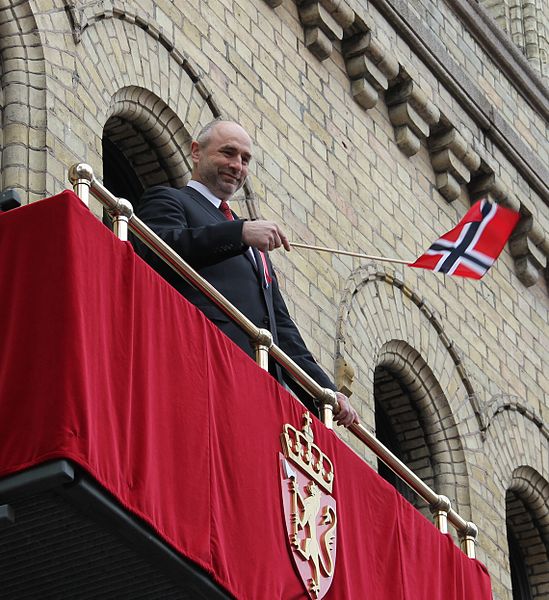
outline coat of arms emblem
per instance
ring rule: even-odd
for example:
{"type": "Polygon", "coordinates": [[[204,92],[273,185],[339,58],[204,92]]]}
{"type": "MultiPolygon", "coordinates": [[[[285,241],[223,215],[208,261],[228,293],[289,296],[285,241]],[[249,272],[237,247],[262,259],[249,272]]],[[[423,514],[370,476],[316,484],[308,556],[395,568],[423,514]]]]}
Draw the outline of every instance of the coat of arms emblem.
{"type": "Polygon", "coordinates": [[[334,478],[334,469],[331,461],[314,442],[314,437],[311,425],[312,420],[309,412],[303,415],[303,428],[299,430],[289,424],[284,424],[281,439],[283,453],[279,453],[283,504],[287,535],[294,562],[310,597],[315,600],[323,598],[331,585],[335,568],[337,521],[336,501],[331,495],[334,478]]]}

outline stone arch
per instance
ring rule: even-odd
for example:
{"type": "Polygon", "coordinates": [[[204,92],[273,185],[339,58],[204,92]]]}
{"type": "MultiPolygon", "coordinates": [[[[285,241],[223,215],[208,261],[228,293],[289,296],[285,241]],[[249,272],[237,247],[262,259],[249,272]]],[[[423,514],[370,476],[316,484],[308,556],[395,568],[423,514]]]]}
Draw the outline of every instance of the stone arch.
{"type": "MultiPolygon", "coordinates": [[[[143,188],[155,185],[166,185],[176,187],[183,187],[190,178],[192,167],[190,159],[190,149],[192,134],[174,111],[164,101],[151,91],[137,86],[127,86],[115,92],[111,100],[103,135],[111,141],[132,165],[143,188]]],[[[248,212],[248,217],[255,218],[259,215],[252,182],[248,180],[243,189],[243,201],[248,212]]],[[[213,113],[212,118],[223,115],[213,113]]]]}
{"type": "Polygon", "coordinates": [[[44,54],[34,15],[27,0],[16,1],[2,4],[0,8],[0,87],[2,91],[1,129],[2,133],[0,140],[0,190],[13,189],[20,191],[24,201],[44,198],[46,186],[46,98],[44,54]]]}
{"type": "Polygon", "coordinates": [[[370,265],[356,269],[348,280],[338,316],[336,339],[336,360],[343,358],[357,373],[357,381],[370,386],[359,390],[359,396],[367,400],[362,417],[369,425],[374,426],[374,395],[386,402],[406,451],[408,461],[437,492],[449,496],[455,508],[466,518],[470,518],[470,498],[464,444],[471,439],[471,431],[479,442],[482,416],[472,383],[455,344],[447,337],[438,314],[408,286],[394,276],[370,265]]]}
{"type": "Polygon", "coordinates": [[[76,49],[77,59],[75,64],[76,80],[74,94],[85,99],[89,113],[95,115],[95,122],[91,124],[95,138],[93,144],[87,144],[88,160],[100,176],[101,154],[101,140],[104,132],[113,139],[122,152],[137,166],[138,174],[147,184],[161,182],[175,185],[184,183],[188,170],[185,157],[189,137],[220,112],[202,78],[189,59],[176,49],[173,43],[155,34],[155,28],[140,21],[116,18],[112,14],[83,29],[76,49]],[[177,160],[183,160],[182,173],[175,173],[177,160]],[[152,155],[160,162],[154,169],[150,165],[152,155]]]}
{"type": "MultiPolygon", "coordinates": [[[[518,546],[532,596],[534,600],[540,600],[544,598],[549,588],[549,483],[533,468],[526,466],[520,466],[513,473],[511,483],[506,494],[506,517],[508,536],[512,536],[518,546]]],[[[519,583],[513,580],[513,587],[519,583]]]]}
{"type": "Polygon", "coordinates": [[[103,134],[104,139],[108,139],[124,156],[131,165],[143,188],[155,185],[184,186],[189,177],[191,168],[189,163],[191,135],[174,111],[160,98],[148,90],[135,86],[129,86],[116,91],[111,100],[111,104],[103,134]]]}
{"type": "Polygon", "coordinates": [[[467,491],[467,469],[463,450],[455,421],[443,391],[429,366],[416,350],[405,341],[391,340],[383,345],[377,357],[374,378],[374,387],[376,398],[383,406],[393,425],[405,463],[432,488],[450,498],[453,506],[459,510],[470,505],[470,500],[467,491]]]}
{"type": "MultiPolygon", "coordinates": [[[[393,274],[380,269],[375,265],[363,265],[351,273],[347,280],[338,311],[335,342],[335,360],[344,356],[349,357],[349,364],[356,363],[351,354],[351,347],[358,342],[360,347],[356,348],[358,356],[375,356],[384,343],[392,339],[415,340],[411,345],[426,359],[447,397],[451,397],[459,413],[459,421],[467,424],[469,430],[483,432],[485,428],[485,417],[475,390],[474,382],[467,370],[457,345],[445,333],[441,318],[436,311],[408,285],[393,274]],[[355,328],[359,320],[363,321],[364,330],[361,335],[355,335],[355,328]]],[[[368,362],[366,371],[358,378],[373,384],[373,365],[368,362]]]]}

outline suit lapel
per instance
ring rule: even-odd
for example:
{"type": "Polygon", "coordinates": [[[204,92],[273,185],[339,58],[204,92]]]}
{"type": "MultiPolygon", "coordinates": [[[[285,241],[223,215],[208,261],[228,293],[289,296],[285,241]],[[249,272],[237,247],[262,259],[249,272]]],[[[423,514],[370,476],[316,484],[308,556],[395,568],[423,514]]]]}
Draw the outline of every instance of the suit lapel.
{"type": "Polygon", "coordinates": [[[250,248],[250,250],[246,251],[244,254],[245,258],[249,261],[254,269],[254,271],[259,281],[260,279],[260,275],[258,270],[257,259],[256,253],[254,248],[250,248]],[[253,253],[253,258],[252,256],[253,253]]]}

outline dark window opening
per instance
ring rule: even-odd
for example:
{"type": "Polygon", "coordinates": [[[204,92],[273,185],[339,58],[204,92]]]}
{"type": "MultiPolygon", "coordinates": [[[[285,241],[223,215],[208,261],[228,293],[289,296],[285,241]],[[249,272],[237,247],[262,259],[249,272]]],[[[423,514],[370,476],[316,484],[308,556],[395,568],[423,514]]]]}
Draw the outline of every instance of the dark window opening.
{"type": "Polygon", "coordinates": [[[131,202],[135,209],[143,192],[144,188],[133,166],[121,150],[107,136],[102,139],[103,145],[103,182],[106,188],[116,196],[124,198],[131,202]]]}
{"type": "Polygon", "coordinates": [[[525,559],[519,543],[513,531],[511,524],[507,521],[507,535],[509,550],[509,558],[511,574],[513,600],[533,600],[528,577],[528,572],[525,559]]]}
{"type": "MultiPolygon", "coordinates": [[[[399,439],[395,432],[388,416],[380,402],[376,398],[375,403],[375,416],[376,438],[383,444],[402,461],[405,462],[399,439]]],[[[378,458],[378,474],[397,489],[410,503],[417,505],[418,501],[418,497],[409,486],[378,458]]]]}

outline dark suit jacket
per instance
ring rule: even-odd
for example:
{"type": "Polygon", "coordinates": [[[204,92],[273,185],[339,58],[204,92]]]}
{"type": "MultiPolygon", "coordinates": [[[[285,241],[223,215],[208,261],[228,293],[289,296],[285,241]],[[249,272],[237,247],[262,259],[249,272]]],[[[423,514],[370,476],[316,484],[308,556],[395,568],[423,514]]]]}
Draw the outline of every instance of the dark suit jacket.
{"type": "MultiPolygon", "coordinates": [[[[273,333],[274,342],[323,387],[336,388],[309,352],[297,328],[289,315],[286,305],[280,293],[277,280],[270,261],[267,256],[268,268],[272,278],[271,284],[267,286],[259,253],[254,248],[255,266],[242,242],[243,220],[228,221],[218,209],[195,189],[188,187],[180,189],[158,186],[146,190],[136,214],[143,221],[257,326],[268,329],[273,333]]],[[[132,239],[139,254],[172,285],[194,304],[229,337],[253,358],[254,353],[246,334],[202,294],[177,275],[138,240],[132,239]]],[[[310,406],[306,398],[290,384],[304,402],[310,406]]],[[[278,376],[277,369],[272,369],[273,375],[278,376]]]]}

